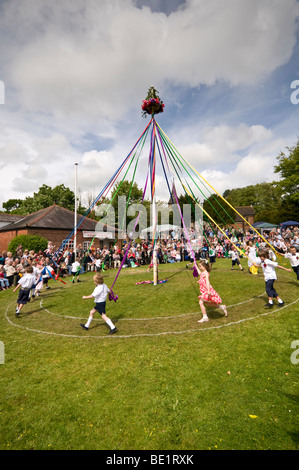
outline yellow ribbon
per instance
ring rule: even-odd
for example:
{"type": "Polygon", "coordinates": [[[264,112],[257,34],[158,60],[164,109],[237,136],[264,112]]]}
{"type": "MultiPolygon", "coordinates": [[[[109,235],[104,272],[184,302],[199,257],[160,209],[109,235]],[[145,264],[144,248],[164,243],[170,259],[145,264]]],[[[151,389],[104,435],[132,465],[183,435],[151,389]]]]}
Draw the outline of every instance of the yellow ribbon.
{"type": "MultiPolygon", "coordinates": [[[[265,243],[274,251],[277,256],[282,256],[280,253],[276,252],[275,248],[256,230],[235,208],[222,196],[218,192],[198,171],[186,160],[182,157],[180,153],[178,152],[181,157],[198,176],[203,179],[208,186],[225,202],[227,203],[229,207],[235,211],[251,228],[252,230],[258,234],[260,238],[262,238],[265,243]]],[[[213,220],[204,210],[203,207],[202,209],[205,213],[213,222],[220,230],[226,237],[224,233],[213,220]]],[[[175,148],[174,144],[169,139],[159,125],[157,124],[159,128],[163,133],[165,136],[173,146],[175,148]]]]}

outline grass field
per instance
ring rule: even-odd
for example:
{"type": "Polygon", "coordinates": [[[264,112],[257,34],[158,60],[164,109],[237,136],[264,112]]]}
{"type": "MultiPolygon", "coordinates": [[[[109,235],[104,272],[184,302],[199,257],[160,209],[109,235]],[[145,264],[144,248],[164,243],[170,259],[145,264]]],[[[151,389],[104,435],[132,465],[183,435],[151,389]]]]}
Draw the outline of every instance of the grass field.
{"type": "MultiPolygon", "coordinates": [[[[51,288],[25,306],[19,318],[14,315],[17,295],[11,290],[0,292],[1,319],[1,339],[5,349],[5,361],[0,366],[1,388],[0,431],[0,450],[95,449],[116,450],[209,450],[298,449],[298,380],[299,364],[291,360],[292,342],[299,340],[298,317],[298,284],[294,274],[277,269],[276,289],[286,303],[282,309],[264,310],[265,298],[263,275],[251,276],[243,259],[244,271],[230,270],[230,260],[218,260],[211,273],[211,282],[228,307],[228,318],[219,310],[209,309],[210,322],[199,325],[198,285],[190,270],[185,268],[186,263],[160,265],[159,278],[168,281],[157,286],[135,283],[153,279],[145,268],[123,269],[113,290],[119,297],[117,302],[107,302],[107,312],[118,328],[118,334],[109,336],[107,327],[98,315],[87,332],[78,325],[86,320],[93,305],[93,300],[82,300],[82,295],[89,295],[94,287],[91,273],[81,276],[82,283],[72,284],[69,277],[64,284],[50,280],[51,288]]],[[[105,283],[112,285],[116,270],[105,272],[105,283]]]]}

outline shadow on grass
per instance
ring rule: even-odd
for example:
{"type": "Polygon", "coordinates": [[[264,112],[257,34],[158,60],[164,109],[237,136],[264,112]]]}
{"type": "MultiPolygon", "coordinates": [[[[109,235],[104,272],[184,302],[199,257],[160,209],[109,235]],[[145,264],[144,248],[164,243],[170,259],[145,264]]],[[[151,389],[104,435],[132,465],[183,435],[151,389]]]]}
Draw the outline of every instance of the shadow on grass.
{"type": "Polygon", "coordinates": [[[289,284],[290,284],[294,286],[299,287],[299,281],[290,281],[286,283],[289,284]]]}
{"type": "MultiPolygon", "coordinates": [[[[93,330],[97,330],[99,328],[107,332],[107,334],[109,333],[110,329],[106,323],[106,322],[102,320],[103,321],[97,322],[95,322],[89,327],[89,331],[93,330]]],[[[118,322],[113,319],[113,323],[117,323],[118,322]]]]}
{"type": "Polygon", "coordinates": [[[223,312],[219,309],[212,307],[206,307],[208,317],[211,319],[217,319],[224,318],[224,316],[223,312]]]}
{"type": "Polygon", "coordinates": [[[287,432],[287,433],[290,437],[294,443],[297,447],[298,449],[299,436],[299,432],[295,431],[291,432],[287,432]]]}
{"type": "MultiPolygon", "coordinates": [[[[26,304],[21,310],[18,316],[15,317],[19,318],[24,317],[28,317],[34,314],[42,312],[44,310],[40,307],[39,307],[35,309],[28,310],[28,304],[26,304]]],[[[30,306],[32,305],[31,303],[30,306]]]]}

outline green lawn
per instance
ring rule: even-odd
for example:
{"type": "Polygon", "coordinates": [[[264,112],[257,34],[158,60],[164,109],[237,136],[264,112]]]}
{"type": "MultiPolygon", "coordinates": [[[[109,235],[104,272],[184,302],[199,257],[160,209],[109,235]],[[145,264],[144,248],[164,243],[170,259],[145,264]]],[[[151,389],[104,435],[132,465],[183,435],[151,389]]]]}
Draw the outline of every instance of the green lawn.
{"type": "MultiPolygon", "coordinates": [[[[51,288],[25,307],[18,319],[15,315],[16,294],[11,290],[0,292],[1,318],[1,339],[5,348],[5,361],[1,366],[0,450],[37,449],[175,450],[228,449],[242,450],[251,449],[298,449],[298,365],[291,362],[292,342],[299,339],[298,322],[298,284],[294,274],[277,269],[276,289],[285,302],[285,308],[264,310],[265,299],[263,274],[256,276],[248,274],[246,261],[242,260],[244,271],[232,270],[230,260],[218,260],[211,273],[211,283],[227,304],[229,316],[225,318],[220,310],[208,310],[210,323],[199,324],[198,285],[190,270],[185,269],[186,263],[161,265],[159,276],[168,282],[156,286],[136,283],[153,278],[144,268],[123,269],[113,290],[119,297],[117,302],[107,302],[107,313],[116,324],[118,333],[109,337],[106,324],[97,316],[88,331],[81,330],[79,323],[85,321],[93,304],[93,300],[82,300],[82,295],[89,295],[94,287],[91,274],[81,275],[81,283],[72,284],[67,277],[66,285],[50,280],[51,288]]],[[[110,287],[117,271],[112,270],[105,273],[105,281],[110,287]]]]}

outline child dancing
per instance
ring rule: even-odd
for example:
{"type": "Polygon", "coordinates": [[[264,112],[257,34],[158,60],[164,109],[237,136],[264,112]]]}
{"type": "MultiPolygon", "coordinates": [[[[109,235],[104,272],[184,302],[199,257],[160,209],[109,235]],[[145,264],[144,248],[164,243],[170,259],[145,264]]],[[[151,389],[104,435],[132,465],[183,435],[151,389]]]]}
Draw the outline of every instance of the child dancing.
{"type": "Polygon", "coordinates": [[[20,287],[19,295],[18,295],[16,311],[16,316],[19,316],[20,312],[22,309],[24,305],[26,305],[29,300],[30,294],[30,292],[33,287],[37,282],[37,280],[33,273],[33,267],[29,265],[26,269],[26,274],[22,276],[19,280],[17,285],[12,292],[16,292],[20,287]]]}
{"type": "Polygon", "coordinates": [[[203,315],[202,319],[197,321],[200,323],[209,321],[206,310],[205,303],[209,306],[218,307],[224,312],[225,316],[229,315],[228,314],[226,306],[222,304],[222,300],[218,293],[214,289],[211,285],[209,280],[210,264],[205,260],[201,260],[198,267],[195,261],[194,266],[197,270],[200,276],[198,281],[201,295],[198,296],[199,300],[199,304],[201,311],[203,315]]]}
{"type": "Polygon", "coordinates": [[[278,301],[278,306],[281,307],[284,305],[284,301],[279,297],[274,287],[274,283],[277,278],[276,271],[275,273],[275,268],[279,268],[292,273],[292,270],[279,265],[275,262],[269,259],[269,252],[265,249],[263,250],[259,250],[258,254],[259,258],[256,259],[255,264],[262,267],[265,281],[266,292],[268,296],[268,303],[264,305],[267,308],[273,308],[273,297],[278,301]]]}
{"type": "Polygon", "coordinates": [[[92,294],[88,296],[83,296],[82,299],[90,299],[94,298],[95,304],[94,308],[90,312],[89,317],[86,324],[79,324],[83,329],[88,330],[91,322],[95,313],[98,312],[102,317],[102,318],[107,324],[110,328],[109,334],[113,334],[117,332],[117,330],[115,326],[109,318],[107,317],[105,307],[106,309],[106,303],[107,295],[110,291],[106,284],[104,283],[102,274],[97,273],[93,278],[94,282],[96,286],[92,294]]]}
{"type": "Polygon", "coordinates": [[[232,253],[232,258],[231,256],[232,261],[232,265],[231,270],[233,270],[233,267],[236,265],[238,265],[241,271],[243,271],[243,267],[242,267],[240,262],[239,255],[237,248],[233,248],[232,253]]]}
{"type": "Polygon", "coordinates": [[[285,253],[284,257],[290,260],[291,266],[297,277],[297,280],[299,280],[299,255],[295,246],[292,246],[288,249],[290,250],[286,253],[285,253]]]}

